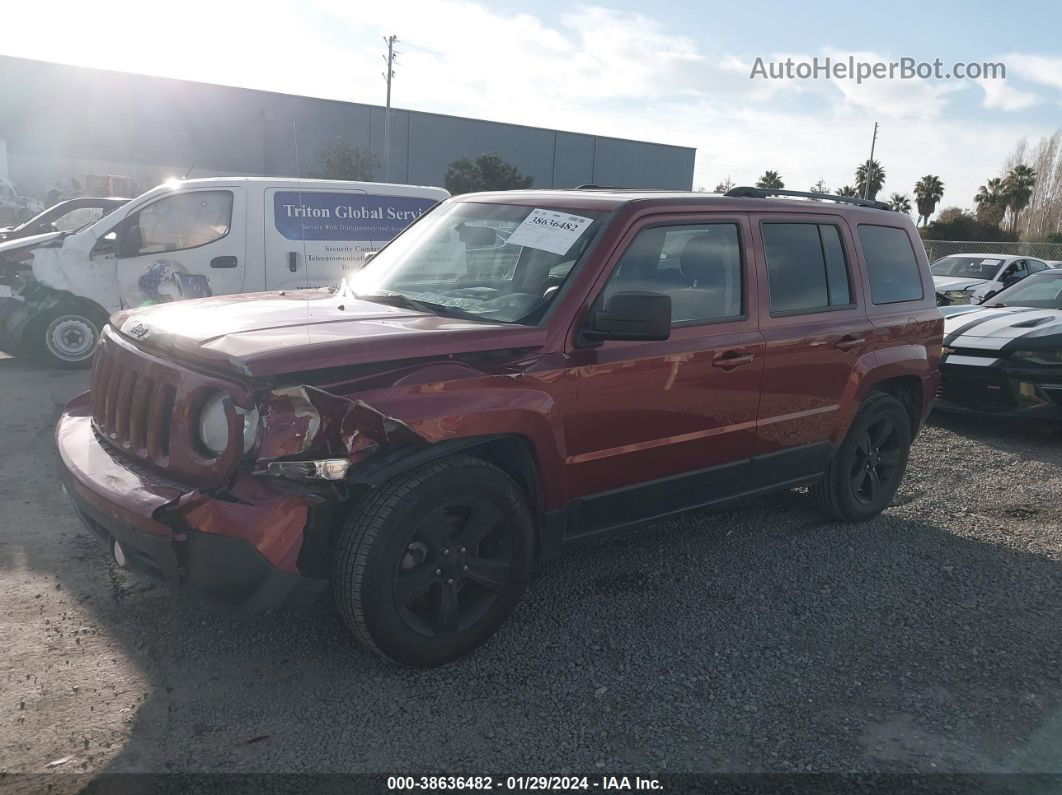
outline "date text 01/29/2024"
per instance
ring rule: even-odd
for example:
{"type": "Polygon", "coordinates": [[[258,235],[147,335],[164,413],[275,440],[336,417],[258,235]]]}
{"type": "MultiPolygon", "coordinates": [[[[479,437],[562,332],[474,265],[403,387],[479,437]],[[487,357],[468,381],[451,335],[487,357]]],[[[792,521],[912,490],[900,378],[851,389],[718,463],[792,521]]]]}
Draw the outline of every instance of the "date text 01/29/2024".
{"type": "Polygon", "coordinates": [[[660,791],[663,787],[659,779],[636,776],[512,776],[502,777],[468,775],[464,776],[388,776],[387,789],[391,791],[564,791],[570,790],[635,791],[660,791]]]}

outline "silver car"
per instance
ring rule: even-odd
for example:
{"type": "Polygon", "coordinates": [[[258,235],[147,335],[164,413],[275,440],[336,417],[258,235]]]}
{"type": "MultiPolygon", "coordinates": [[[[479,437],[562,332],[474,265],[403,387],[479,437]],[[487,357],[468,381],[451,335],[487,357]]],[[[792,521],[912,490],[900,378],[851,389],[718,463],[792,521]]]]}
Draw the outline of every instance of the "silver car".
{"type": "Polygon", "coordinates": [[[954,304],[980,303],[1005,288],[1017,283],[1029,275],[1048,269],[1048,264],[1041,260],[1022,255],[1008,255],[985,253],[966,253],[947,256],[933,263],[931,267],[936,291],[944,299],[941,303],[954,304]]]}

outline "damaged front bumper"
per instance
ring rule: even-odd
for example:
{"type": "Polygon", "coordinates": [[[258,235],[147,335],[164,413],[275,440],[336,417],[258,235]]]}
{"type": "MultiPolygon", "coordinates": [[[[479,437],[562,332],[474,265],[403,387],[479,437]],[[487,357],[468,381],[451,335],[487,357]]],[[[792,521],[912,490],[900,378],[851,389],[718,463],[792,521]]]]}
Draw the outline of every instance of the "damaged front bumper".
{"type": "Polygon", "coordinates": [[[302,606],[314,602],[327,584],[327,580],[300,575],[297,565],[312,502],[308,497],[273,492],[249,475],[239,476],[224,498],[169,480],[104,445],[92,428],[88,392],[71,401],[56,427],[61,477],[66,491],[83,523],[113,550],[116,541],[127,567],[181,589],[208,606],[229,614],[249,615],[273,608],[302,606]]]}

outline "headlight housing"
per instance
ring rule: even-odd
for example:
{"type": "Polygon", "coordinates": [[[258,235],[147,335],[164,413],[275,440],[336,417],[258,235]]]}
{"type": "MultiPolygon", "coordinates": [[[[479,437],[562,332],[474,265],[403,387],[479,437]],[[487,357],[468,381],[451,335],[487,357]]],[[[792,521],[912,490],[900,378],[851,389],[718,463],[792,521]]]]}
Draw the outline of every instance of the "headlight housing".
{"type": "Polygon", "coordinates": [[[972,290],[960,289],[962,290],[947,290],[942,292],[943,295],[954,304],[967,304],[971,302],[972,298],[972,290]]]}
{"type": "MultiPolygon", "coordinates": [[[[202,404],[197,424],[197,440],[205,452],[215,458],[221,455],[227,450],[229,429],[224,407],[226,396],[220,393],[214,393],[202,404]]],[[[251,450],[257,438],[259,419],[259,414],[257,408],[246,410],[234,405],[237,416],[243,423],[242,437],[243,441],[243,452],[247,453],[251,450]]]]}
{"type": "Polygon", "coordinates": [[[1057,349],[1021,350],[1016,350],[1011,353],[1011,359],[1018,359],[1036,364],[1049,366],[1056,365],[1062,365],[1062,348],[1057,349]]]}

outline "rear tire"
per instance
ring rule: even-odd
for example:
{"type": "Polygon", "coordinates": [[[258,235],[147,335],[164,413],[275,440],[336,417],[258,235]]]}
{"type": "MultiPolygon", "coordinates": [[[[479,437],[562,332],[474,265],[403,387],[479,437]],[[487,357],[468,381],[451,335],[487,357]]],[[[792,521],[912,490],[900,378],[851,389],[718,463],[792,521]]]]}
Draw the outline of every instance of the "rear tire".
{"type": "Polygon", "coordinates": [[[912,437],[911,421],[904,405],[893,396],[882,392],[872,392],[862,403],[843,442],[830,462],[822,480],[810,487],[810,494],[824,512],[835,518],[853,522],[867,521],[879,515],[890,503],[902,480],[908,460],[912,437]]]}
{"type": "Polygon", "coordinates": [[[333,590],[339,611],[348,627],[367,647],[390,660],[412,667],[433,667],[466,655],[493,635],[504,622],[525,589],[533,548],[533,523],[522,491],[512,479],[494,466],[468,455],[457,455],[418,467],[370,493],[353,511],[339,535],[334,563],[333,590]]]}

